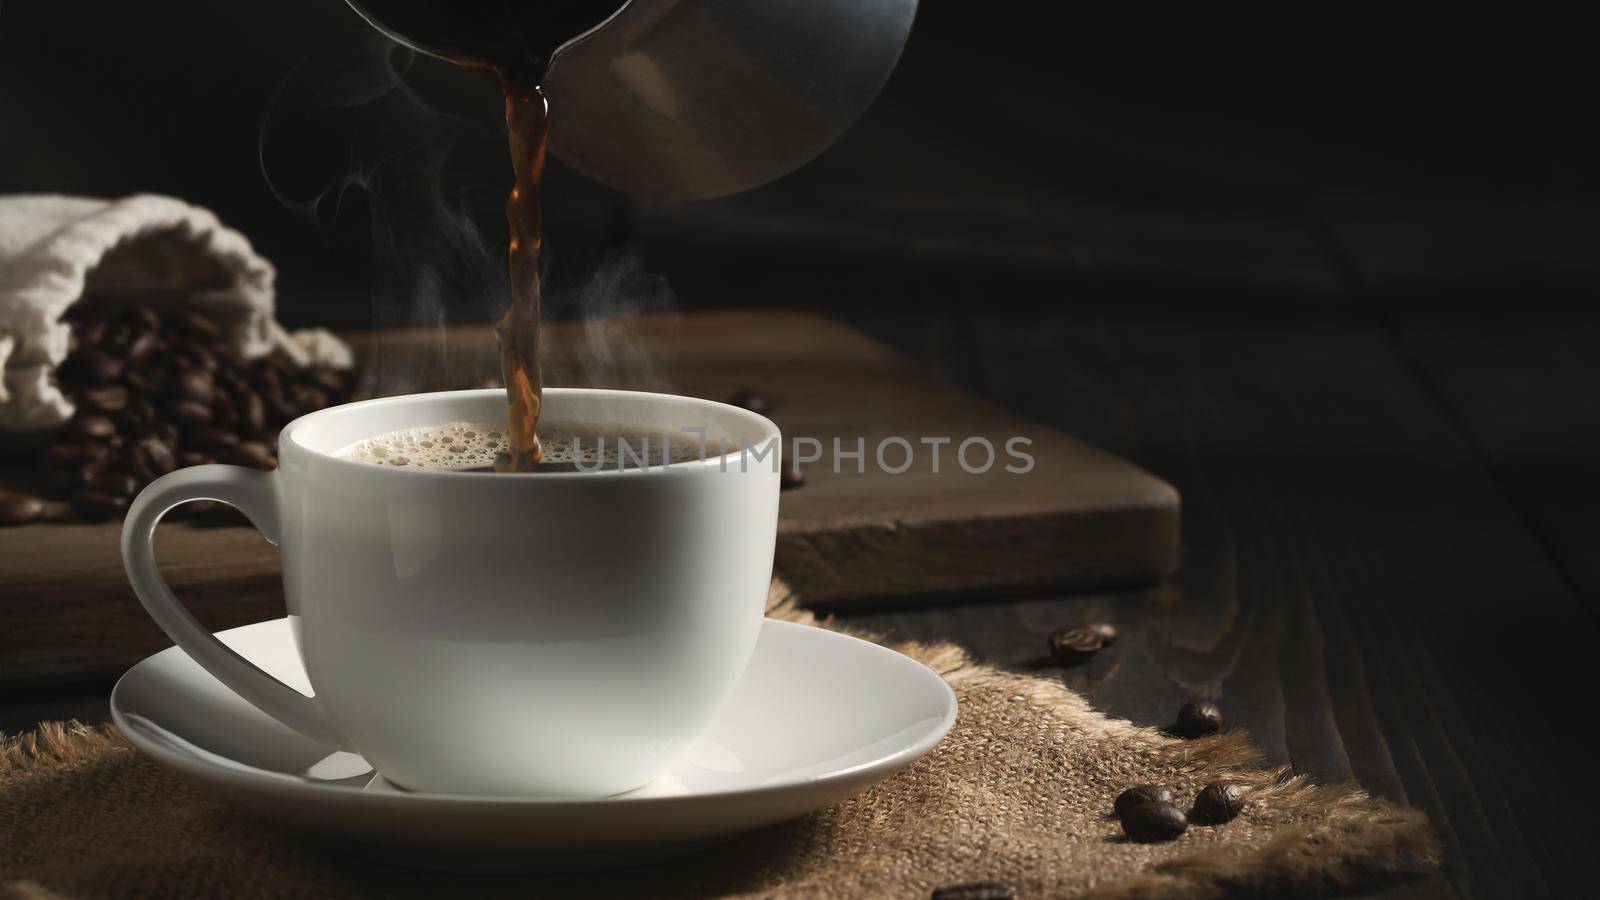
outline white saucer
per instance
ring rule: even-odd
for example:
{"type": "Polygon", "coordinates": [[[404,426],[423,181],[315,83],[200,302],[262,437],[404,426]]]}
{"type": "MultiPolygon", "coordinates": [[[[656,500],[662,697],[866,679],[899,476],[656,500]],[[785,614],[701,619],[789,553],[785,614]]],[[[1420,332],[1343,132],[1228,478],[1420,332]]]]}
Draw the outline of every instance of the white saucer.
{"type": "MultiPolygon", "coordinates": [[[[956,721],[956,699],[945,681],[926,667],[894,651],[835,632],[766,619],[753,659],[729,705],[684,760],[650,786],[615,797],[587,800],[491,797],[412,793],[393,787],[355,754],[333,751],[281,725],[244,702],[174,646],[145,660],[121,677],[110,698],[113,720],[137,749],[166,769],[259,816],[344,842],[362,852],[413,864],[454,868],[573,868],[623,864],[674,855],[833,804],[900,770],[932,748],[956,721]]],[[[311,691],[285,618],[220,632],[219,637],[230,647],[291,686],[311,691]]]]}

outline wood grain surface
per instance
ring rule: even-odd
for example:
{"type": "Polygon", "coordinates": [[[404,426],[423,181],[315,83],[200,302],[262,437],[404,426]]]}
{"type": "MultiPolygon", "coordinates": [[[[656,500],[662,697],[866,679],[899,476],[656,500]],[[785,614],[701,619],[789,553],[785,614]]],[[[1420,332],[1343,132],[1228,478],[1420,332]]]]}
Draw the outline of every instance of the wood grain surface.
{"type": "Polygon", "coordinates": [[[1375,793],[1425,810],[1447,852],[1442,876],[1385,888],[1385,897],[1553,897],[1594,893],[1583,851],[1596,837],[1586,735],[1596,627],[1596,529],[1589,500],[1600,495],[1600,408],[1584,388],[1600,379],[1600,359],[1582,348],[1600,332],[1589,318],[1518,325],[1456,314],[1405,316],[1398,330],[1334,299],[1267,314],[1216,303],[1205,308],[1078,295],[1070,312],[926,319],[909,313],[862,313],[859,322],[914,349],[925,364],[1168,475],[1184,495],[1184,566],[1172,582],[1157,588],[852,616],[849,623],[907,638],[957,640],[988,660],[1058,675],[1103,708],[1141,723],[1166,724],[1188,695],[1210,697],[1275,760],[1327,781],[1357,780],[1375,793]],[[1109,618],[1123,631],[1117,646],[1077,669],[1056,669],[1040,661],[1049,630],[1085,617],[1109,618]]]}
{"type": "MultiPolygon", "coordinates": [[[[858,307],[851,321],[912,357],[933,379],[990,395],[1020,414],[1069,430],[1167,477],[1184,493],[1184,566],[1174,581],[1159,588],[1097,591],[845,613],[848,623],[902,637],[956,640],[990,662],[1057,676],[1114,715],[1145,723],[1165,723],[1192,692],[1215,698],[1232,728],[1245,728],[1272,758],[1327,782],[1355,778],[1377,794],[1424,809],[1447,850],[1442,874],[1368,893],[1385,898],[1589,896],[1597,787],[1587,765],[1600,546],[1591,498],[1600,497],[1600,411],[1590,386],[1600,382],[1600,317],[1584,308],[1487,316],[1446,303],[1387,322],[1346,299],[1078,288],[1051,313],[858,307]],[[1080,668],[1055,670],[1039,661],[1049,630],[1089,615],[1110,618],[1123,633],[1117,646],[1080,668]]],[[[0,692],[0,731],[14,732],[55,717],[104,721],[109,680],[72,687],[0,692]]]]}
{"type": "MultiPolygon", "coordinates": [[[[770,399],[770,414],[788,436],[809,435],[829,449],[836,438],[868,455],[835,471],[824,461],[806,467],[807,484],[782,494],[776,568],[808,606],[835,608],[862,602],[880,605],[958,596],[1000,596],[1041,588],[1155,581],[1176,566],[1178,499],[1168,485],[1104,451],[954,387],[930,382],[885,346],[848,326],[813,314],[728,312],[683,317],[622,319],[550,328],[547,384],[652,388],[720,400],[750,389],[770,399]],[[909,469],[896,475],[876,467],[873,448],[892,435],[905,438],[918,453],[909,469]],[[986,438],[997,450],[997,460],[983,475],[959,466],[956,447],[967,438],[986,438]],[[1008,472],[1007,441],[1026,437],[1034,465],[1025,475],[1008,472]],[[949,437],[938,474],[923,437],[949,437]]],[[[53,522],[0,531],[0,609],[7,625],[0,635],[0,688],[89,679],[112,675],[167,643],[146,617],[127,587],[118,549],[119,523],[88,525],[53,522]]],[[[175,522],[161,526],[156,549],[175,591],[209,627],[224,628],[282,614],[277,552],[248,527],[217,527],[175,522]]],[[[470,329],[439,340],[433,333],[395,332],[357,341],[359,351],[372,362],[369,391],[384,394],[474,385],[495,372],[497,350],[489,329],[470,329]]],[[[903,464],[898,451],[886,458],[891,469],[903,464]]]]}

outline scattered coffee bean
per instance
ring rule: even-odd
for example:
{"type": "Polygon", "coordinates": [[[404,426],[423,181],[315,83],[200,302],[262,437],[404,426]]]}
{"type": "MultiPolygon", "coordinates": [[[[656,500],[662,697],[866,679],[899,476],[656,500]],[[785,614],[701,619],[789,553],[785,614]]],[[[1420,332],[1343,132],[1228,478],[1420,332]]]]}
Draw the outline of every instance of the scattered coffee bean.
{"type": "Polygon", "coordinates": [[[118,433],[116,423],[108,416],[97,413],[87,413],[76,416],[67,423],[63,430],[65,434],[71,438],[83,440],[100,440],[108,438],[118,433]]]}
{"type": "Polygon", "coordinates": [[[1223,720],[1221,710],[1212,702],[1196,699],[1190,699],[1179,711],[1177,720],[1173,728],[1174,733],[1184,738],[1195,738],[1218,733],[1221,729],[1223,720]]]}
{"type": "Polygon", "coordinates": [[[734,405],[758,414],[764,414],[772,407],[767,397],[752,390],[746,389],[735,393],[728,401],[729,405],[734,405]]]}
{"type": "Polygon", "coordinates": [[[806,479],[803,471],[797,464],[791,463],[783,466],[780,475],[780,490],[787,490],[804,486],[806,479]]]}
{"type": "Polygon", "coordinates": [[[270,470],[276,468],[277,462],[267,445],[261,442],[250,441],[239,444],[228,451],[223,459],[230,464],[263,470],[270,470]]]}
{"type": "Polygon", "coordinates": [[[0,493],[0,527],[23,524],[40,518],[45,510],[45,505],[39,498],[28,494],[14,493],[0,493]]]}
{"type": "Polygon", "coordinates": [[[1132,807],[1145,803],[1166,804],[1173,804],[1174,796],[1169,789],[1159,786],[1146,784],[1132,787],[1118,795],[1114,802],[1114,812],[1119,818],[1126,814],[1132,807]]]}
{"type": "Polygon", "coordinates": [[[1210,824],[1222,824],[1230,821],[1236,817],[1244,806],[1244,792],[1239,786],[1226,782],[1212,782],[1203,787],[1194,800],[1190,816],[1194,821],[1210,824]]]}
{"type": "Polygon", "coordinates": [[[1099,636],[1105,646],[1113,645],[1118,637],[1118,632],[1114,625],[1108,622],[1100,620],[1088,620],[1080,624],[1085,629],[1099,636]]]}
{"type": "Polygon", "coordinates": [[[997,883],[969,883],[938,888],[931,893],[932,900],[1014,900],[1014,891],[1010,886],[997,883]]]}
{"type": "Polygon", "coordinates": [[[1113,640],[1116,632],[1108,624],[1096,621],[1088,621],[1058,629],[1050,634],[1048,640],[1049,650],[1052,656],[1063,663],[1074,664],[1084,662],[1109,644],[1104,635],[1109,628],[1113,640]]]}
{"type": "Polygon", "coordinates": [[[1187,829],[1188,821],[1183,811],[1170,803],[1137,803],[1120,817],[1121,826],[1130,839],[1140,842],[1154,842],[1171,840],[1183,834],[1187,829]]]}
{"type": "Polygon", "coordinates": [[[74,493],[70,499],[73,510],[82,518],[89,521],[107,521],[117,516],[127,507],[127,499],[92,490],[85,489],[74,493]]]}
{"type": "Polygon", "coordinates": [[[132,476],[125,473],[115,472],[109,472],[96,477],[86,483],[86,488],[93,491],[113,496],[129,498],[139,489],[139,481],[132,476]]]}

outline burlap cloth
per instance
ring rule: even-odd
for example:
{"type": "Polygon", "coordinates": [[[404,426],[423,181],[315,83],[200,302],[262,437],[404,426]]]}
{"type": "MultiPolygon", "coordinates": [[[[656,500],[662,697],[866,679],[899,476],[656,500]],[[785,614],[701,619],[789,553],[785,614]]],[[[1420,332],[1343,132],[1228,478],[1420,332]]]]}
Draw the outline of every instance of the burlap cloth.
{"type": "MultiPolygon", "coordinates": [[[[937,886],[981,880],[1010,884],[1020,897],[1204,897],[1251,891],[1316,891],[1360,886],[1434,868],[1438,853],[1423,815],[1372,799],[1354,786],[1317,786],[1283,769],[1268,768],[1241,732],[1186,742],[1103,715],[1053,678],[1010,673],[974,663],[956,646],[902,644],[894,647],[943,674],[960,700],[960,719],[943,743],[908,770],[833,808],[671,862],[606,872],[489,877],[411,871],[343,855],[247,817],[170,777],[139,756],[114,729],[56,724],[5,741],[0,751],[0,890],[11,897],[562,896],[926,897],[937,886]],[[1243,815],[1223,827],[1192,826],[1178,841],[1162,844],[1129,843],[1107,813],[1117,792],[1138,782],[1167,785],[1185,805],[1200,784],[1223,776],[1244,785],[1250,794],[1243,815]]],[[[794,621],[812,622],[775,587],[771,615],[794,621]]]]}

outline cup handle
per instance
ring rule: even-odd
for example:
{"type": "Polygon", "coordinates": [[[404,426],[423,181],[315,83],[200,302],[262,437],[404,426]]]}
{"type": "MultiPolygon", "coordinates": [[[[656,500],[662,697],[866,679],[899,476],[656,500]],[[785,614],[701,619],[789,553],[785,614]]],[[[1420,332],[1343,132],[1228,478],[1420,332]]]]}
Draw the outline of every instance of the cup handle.
{"type": "Polygon", "coordinates": [[[314,700],[277,680],[218,640],[177,600],[159,572],[153,553],[154,532],[162,517],[177,505],[194,500],[213,499],[242,511],[270,543],[278,544],[279,523],[275,494],[276,473],[223,465],[202,465],[174,471],[150,483],[133,502],[124,522],[120,541],[125,569],[136,596],[161,629],[201,667],[259,710],[309,738],[338,749],[350,748],[314,700]]]}

